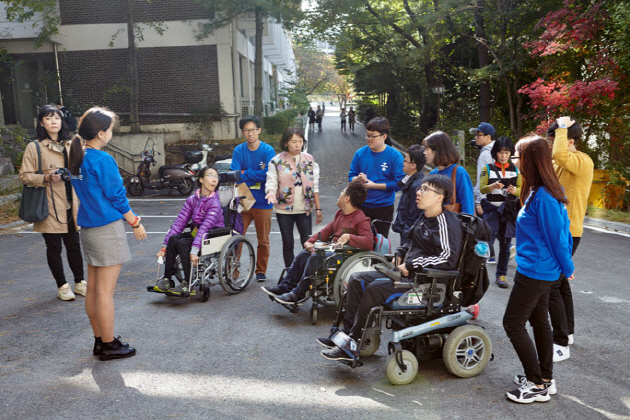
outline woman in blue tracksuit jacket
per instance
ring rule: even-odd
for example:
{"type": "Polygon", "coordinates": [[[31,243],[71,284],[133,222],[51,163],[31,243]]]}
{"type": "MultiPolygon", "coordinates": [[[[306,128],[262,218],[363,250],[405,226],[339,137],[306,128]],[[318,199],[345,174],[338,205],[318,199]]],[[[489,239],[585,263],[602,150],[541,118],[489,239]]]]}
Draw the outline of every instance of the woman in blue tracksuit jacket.
{"type": "Polygon", "coordinates": [[[514,281],[514,286],[507,304],[503,320],[504,328],[515,349],[524,369],[524,375],[518,375],[513,379],[521,387],[506,394],[509,399],[518,403],[544,402],[557,392],[552,370],[553,364],[553,335],[548,320],[549,291],[553,282],[565,275],[569,280],[573,278],[574,266],[571,260],[572,240],[566,206],[567,200],[552,165],[551,151],[546,140],[538,136],[523,138],[517,143],[515,155],[511,158],[523,176],[521,199],[524,203],[516,222],[517,271],[514,281]],[[533,328],[536,344],[532,343],[526,328],[527,320],[533,328]]]}

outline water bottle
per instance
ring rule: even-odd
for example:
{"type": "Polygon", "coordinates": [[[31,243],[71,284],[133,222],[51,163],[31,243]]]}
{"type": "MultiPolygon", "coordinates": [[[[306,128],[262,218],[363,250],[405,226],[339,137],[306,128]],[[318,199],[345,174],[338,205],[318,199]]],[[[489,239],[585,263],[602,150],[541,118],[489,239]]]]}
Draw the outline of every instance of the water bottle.
{"type": "Polygon", "coordinates": [[[490,248],[488,243],[483,241],[480,241],[475,245],[474,250],[475,254],[480,257],[485,258],[489,258],[490,256],[490,248]]]}

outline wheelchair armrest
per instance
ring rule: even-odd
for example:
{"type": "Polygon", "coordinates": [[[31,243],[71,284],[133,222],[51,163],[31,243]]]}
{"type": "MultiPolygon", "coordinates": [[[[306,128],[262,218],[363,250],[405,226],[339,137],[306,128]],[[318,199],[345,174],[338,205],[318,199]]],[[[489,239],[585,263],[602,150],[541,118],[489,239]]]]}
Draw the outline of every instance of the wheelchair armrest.
{"type": "Polygon", "coordinates": [[[455,270],[444,270],[429,268],[424,268],[423,270],[423,274],[425,274],[427,278],[455,278],[459,276],[459,271],[455,270]]]}
{"type": "Polygon", "coordinates": [[[241,179],[241,175],[240,171],[226,171],[228,172],[223,172],[219,173],[219,181],[221,184],[228,183],[239,183],[241,179]]]}

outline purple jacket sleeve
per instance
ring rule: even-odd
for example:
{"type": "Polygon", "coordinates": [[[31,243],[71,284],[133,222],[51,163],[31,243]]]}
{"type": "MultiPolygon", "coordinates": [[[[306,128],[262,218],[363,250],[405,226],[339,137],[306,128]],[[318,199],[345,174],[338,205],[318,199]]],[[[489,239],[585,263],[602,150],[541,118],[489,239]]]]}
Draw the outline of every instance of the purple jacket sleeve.
{"type": "Polygon", "coordinates": [[[196,193],[188,197],[182,209],[178,215],[175,221],[169,230],[164,240],[163,244],[165,247],[168,243],[169,238],[173,235],[181,233],[186,227],[192,216],[195,198],[196,193]]]}
{"type": "Polygon", "coordinates": [[[224,226],[223,213],[218,194],[215,194],[210,198],[206,208],[205,217],[198,230],[193,242],[190,254],[197,254],[201,248],[203,236],[212,228],[224,226]]]}

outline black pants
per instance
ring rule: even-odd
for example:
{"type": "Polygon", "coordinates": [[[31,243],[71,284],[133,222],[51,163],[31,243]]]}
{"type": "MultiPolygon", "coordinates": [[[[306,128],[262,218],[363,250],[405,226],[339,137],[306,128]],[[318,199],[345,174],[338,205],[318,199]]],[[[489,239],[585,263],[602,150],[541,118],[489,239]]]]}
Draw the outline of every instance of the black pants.
{"type": "Polygon", "coordinates": [[[381,305],[386,301],[388,297],[401,290],[395,289],[391,280],[378,271],[366,271],[352,274],[348,282],[348,288],[346,298],[343,330],[354,339],[357,340],[361,337],[362,329],[365,325],[370,311],[373,307],[381,305]]]}
{"type": "Polygon", "coordinates": [[[341,120],[341,131],[346,131],[346,120],[341,120]]]}
{"type": "Polygon", "coordinates": [[[167,246],[165,261],[165,278],[170,278],[177,273],[176,259],[176,255],[179,255],[182,264],[186,282],[190,280],[191,265],[190,258],[190,253],[194,239],[190,233],[186,232],[186,233],[177,234],[170,237],[167,246]]]}
{"type": "Polygon", "coordinates": [[[377,219],[384,222],[378,222],[374,223],[377,233],[381,233],[384,237],[388,238],[389,233],[391,224],[393,220],[394,209],[394,205],[382,207],[377,207],[371,208],[362,206],[361,209],[368,218],[372,221],[377,219]]]}
{"type": "MultiPolygon", "coordinates": [[[[553,339],[554,343],[564,347],[568,346],[568,335],[574,334],[574,309],[571,288],[568,280],[563,274],[560,279],[553,283],[551,287],[549,299],[549,314],[553,331],[553,339]]],[[[574,255],[578,247],[581,237],[573,237],[572,255],[574,255]]]]}
{"type": "Polygon", "coordinates": [[[538,385],[543,384],[543,378],[549,380],[553,378],[553,337],[548,318],[549,291],[553,282],[533,279],[526,276],[517,271],[514,280],[514,284],[506,308],[503,320],[503,326],[523,366],[525,374],[528,380],[538,385]],[[534,331],[535,346],[532,341],[526,328],[528,320],[534,331]]]}
{"type": "Polygon", "coordinates": [[[84,280],[84,272],[83,261],[80,243],[80,236],[78,232],[74,231],[74,224],[71,225],[72,230],[68,233],[42,233],[46,244],[46,253],[48,265],[55,280],[58,288],[66,284],[66,281],[61,254],[62,250],[62,242],[66,248],[67,260],[74,277],[74,282],[78,283],[84,280]]]}
{"type": "Polygon", "coordinates": [[[300,244],[302,245],[310,238],[312,230],[312,219],[310,213],[307,217],[306,213],[294,214],[288,214],[276,213],[276,217],[282,239],[282,246],[284,263],[285,267],[290,267],[294,259],[294,225],[296,226],[300,237],[300,244]]]}

